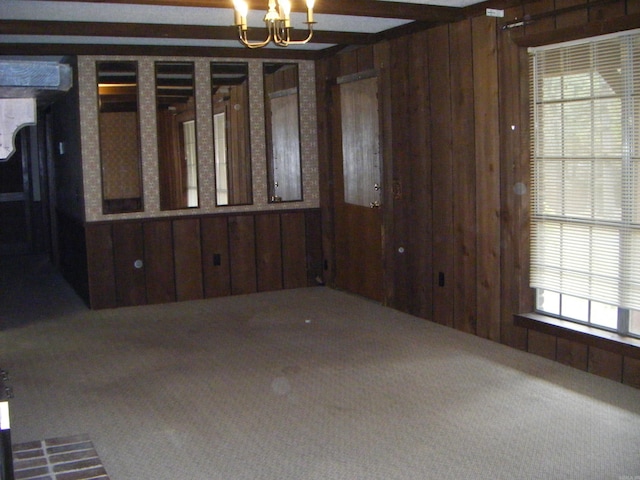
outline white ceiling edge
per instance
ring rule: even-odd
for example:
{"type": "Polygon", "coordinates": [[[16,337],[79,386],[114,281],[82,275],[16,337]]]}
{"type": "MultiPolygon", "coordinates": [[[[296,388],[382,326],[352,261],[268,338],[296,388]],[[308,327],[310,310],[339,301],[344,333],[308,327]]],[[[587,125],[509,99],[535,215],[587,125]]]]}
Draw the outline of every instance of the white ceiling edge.
{"type": "MultiPolygon", "coordinates": [[[[51,1],[43,0],[0,0],[0,18],[9,20],[100,22],[167,24],[213,26],[231,26],[233,22],[233,9],[197,7],[186,7],[131,4],[112,4],[108,3],[51,1]]],[[[342,31],[358,33],[376,33],[410,23],[410,20],[400,19],[347,16],[328,14],[315,14],[315,29],[325,31],[342,31]]],[[[266,11],[250,10],[248,18],[249,27],[264,27],[263,17],[266,11]]],[[[292,24],[294,28],[305,28],[306,15],[302,13],[292,13],[292,24]]]]}
{"type": "MultiPolygon", "coordinates": [[[[0,44],[6,43],[11,44],[15,43],[81,45],[85,44],[92,45],[123,45],[146,46],[189,47],[224,48],[235,48],[242,47],[238,40],[207,40],[185,39],[150,38],[111,37],[90,36],[42,36],[20,35],[0,35],[0,44]]],[[[305,50],[319,50],[334,46],[334,44],[309,43],[307,44],[290,46],[286,49],[305,50]]],[[[276,49],[283,48],[274,45],[270,45],[264,48],[272,48],[276,49]]]]}

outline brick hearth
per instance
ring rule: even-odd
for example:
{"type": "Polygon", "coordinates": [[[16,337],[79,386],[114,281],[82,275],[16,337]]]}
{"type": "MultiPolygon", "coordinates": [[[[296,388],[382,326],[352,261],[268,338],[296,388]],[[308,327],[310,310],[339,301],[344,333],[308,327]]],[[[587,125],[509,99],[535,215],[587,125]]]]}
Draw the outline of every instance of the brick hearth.
{"type": "Polygon", "coordinates": [[[31,442],[14,445],[13,451],[15,480],[110,480],[88,435],[76,435],[72,436],[31,442]]]}

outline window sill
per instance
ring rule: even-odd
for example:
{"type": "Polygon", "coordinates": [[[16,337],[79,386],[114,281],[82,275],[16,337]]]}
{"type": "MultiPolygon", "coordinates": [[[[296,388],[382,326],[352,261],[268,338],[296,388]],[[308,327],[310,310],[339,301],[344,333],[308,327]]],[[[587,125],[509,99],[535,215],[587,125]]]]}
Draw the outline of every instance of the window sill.
{"type": "Polygon", "coordinates": [[[532,313],[514,314],[514,325],[534,330],[539,332],[557,336],[564,339],[577,342],[633,358],[640,359],[640,339],[622,336],[618,334],[611,332],[532,312],[532,313]]]}

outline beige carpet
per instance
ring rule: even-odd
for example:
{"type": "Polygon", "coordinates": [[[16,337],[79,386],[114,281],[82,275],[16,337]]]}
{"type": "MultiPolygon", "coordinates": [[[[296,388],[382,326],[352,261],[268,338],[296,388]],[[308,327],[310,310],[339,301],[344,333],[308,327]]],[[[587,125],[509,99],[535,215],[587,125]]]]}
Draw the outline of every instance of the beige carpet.
{"type": "Polygon", "coordinates": [[[366,300],[322,287],[174,304],[89,312],[44,263],[30,281],[22,279],[19,290],[2,274],[0,301],[0,367],[10,371],[15,398],[12,402],[12,435],[15,443],[79,434],[88,435],[112,480],[152,480],[471,479],[640,479],[640,391],[614,382],[388,309],[366,300]],[[36,306],[49,304],[46,314],[36,306]],[[29,281],[38,286],[31,292],[29,281]]]}

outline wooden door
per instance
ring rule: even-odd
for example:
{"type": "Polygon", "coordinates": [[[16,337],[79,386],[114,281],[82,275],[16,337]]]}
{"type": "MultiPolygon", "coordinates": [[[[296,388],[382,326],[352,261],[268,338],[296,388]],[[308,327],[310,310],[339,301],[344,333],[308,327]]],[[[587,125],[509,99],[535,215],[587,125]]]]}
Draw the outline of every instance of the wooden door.
{"type": "Polygon", "coordinates": [[[384,299],[382,247],[381,163],[379,129],[377,77],[344,79],[333,89],[335,101],[334,122],[341,127],[334,129],[340,140],[334,143],[335,205],[335,283],[337,287],[380,302],[384,299]]]}

